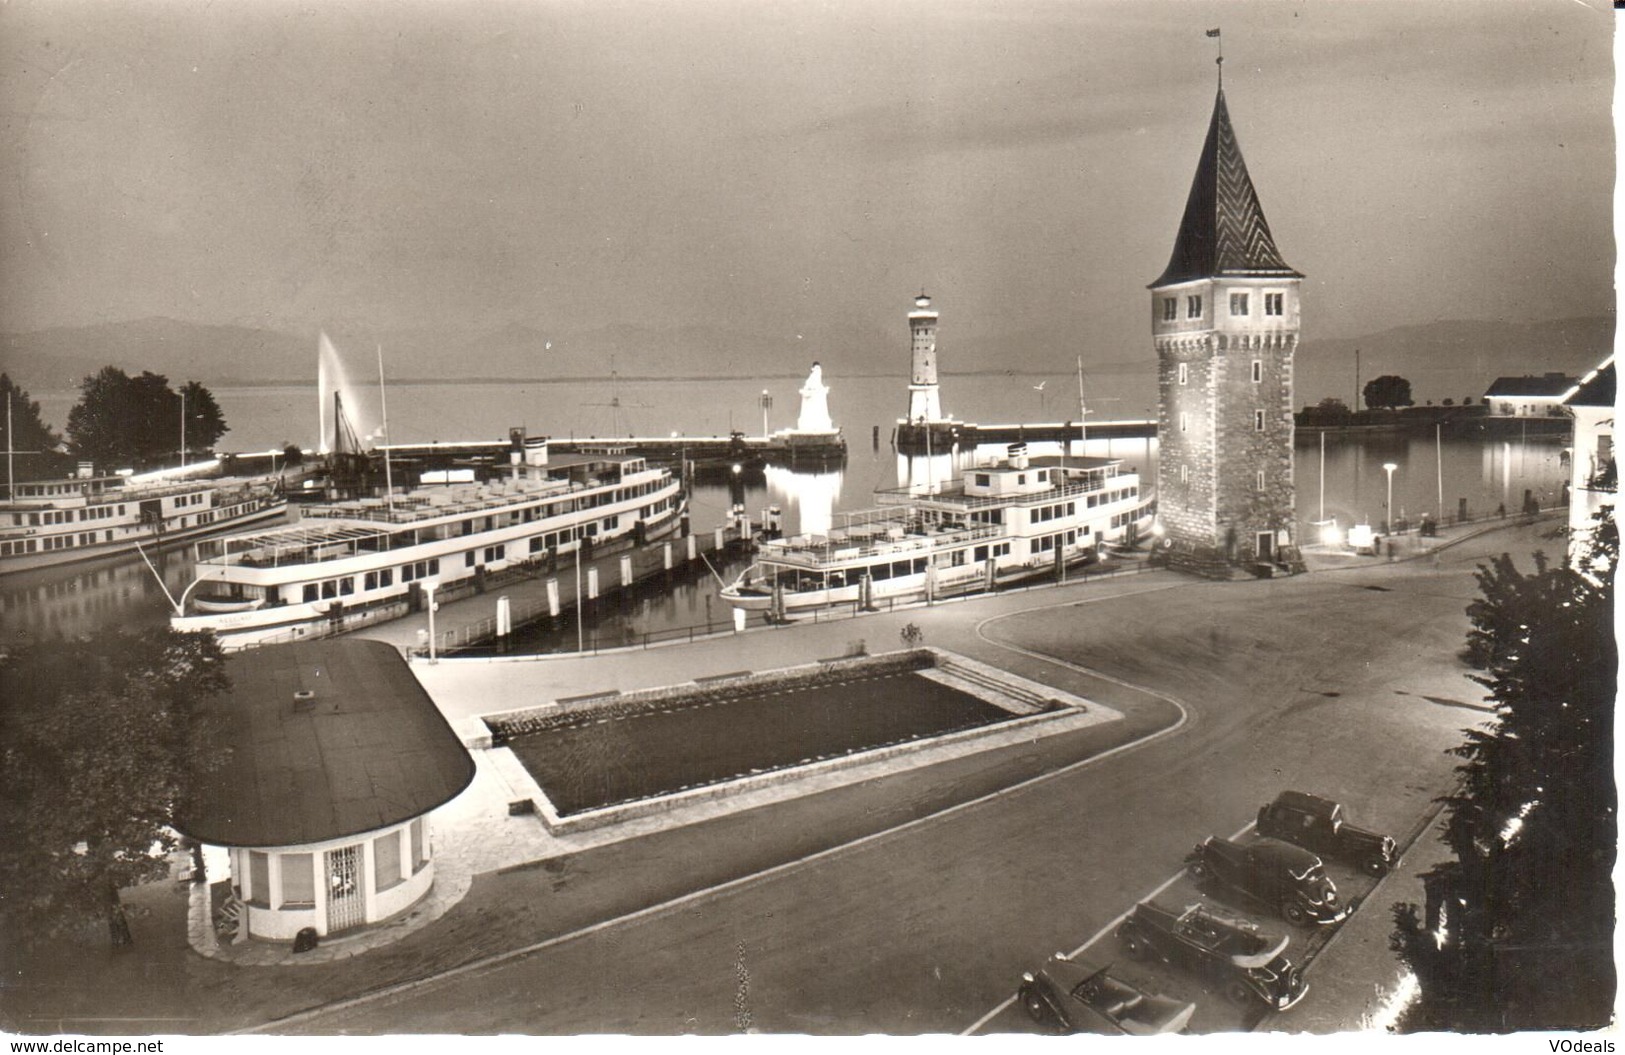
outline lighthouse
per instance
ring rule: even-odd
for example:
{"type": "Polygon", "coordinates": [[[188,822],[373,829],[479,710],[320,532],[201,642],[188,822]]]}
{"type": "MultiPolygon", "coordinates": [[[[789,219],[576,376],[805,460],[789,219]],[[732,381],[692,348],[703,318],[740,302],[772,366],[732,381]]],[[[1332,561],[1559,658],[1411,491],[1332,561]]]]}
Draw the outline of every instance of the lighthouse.
{"type": "Polygon", "coordinates": [[[931,298],[923,291],[914,299],[914,309],[907,314],[911,337],[911,382],[909,386],[908,422],[915,424],[925,424],[942,421],[938,384],[936,346],[936,334],[938,314],[931,306],[931,298]]]}

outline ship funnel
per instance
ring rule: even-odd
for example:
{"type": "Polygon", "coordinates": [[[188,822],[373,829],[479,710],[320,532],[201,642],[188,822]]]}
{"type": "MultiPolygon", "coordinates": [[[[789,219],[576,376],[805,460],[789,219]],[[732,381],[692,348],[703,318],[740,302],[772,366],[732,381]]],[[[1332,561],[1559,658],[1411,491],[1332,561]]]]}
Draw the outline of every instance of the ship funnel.
{"type": "Polygon", "coordinates": [[[1028,448],[1026,442],[1010,443],[1007,448],[1007,456],[1010,467],[1017,469],[1024,469],[1028,467],[1028,448]]]}

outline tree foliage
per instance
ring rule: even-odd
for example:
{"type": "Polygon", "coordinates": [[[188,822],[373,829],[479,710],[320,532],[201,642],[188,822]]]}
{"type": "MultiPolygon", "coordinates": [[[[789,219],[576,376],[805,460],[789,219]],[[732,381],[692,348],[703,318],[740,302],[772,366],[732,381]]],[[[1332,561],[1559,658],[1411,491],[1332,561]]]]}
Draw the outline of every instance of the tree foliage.
{"type": "Polygon", "coordinates": [[[1384,408],[1392,409],[1414,405],[1410,383],[1407,379],[1394,375],[1384,375],[1372,379],[1363,386],[1362,394],[1366,407],[1370,409],[1384,408]]]}
{"type": "Polygon", "coordinates": [[[164,876],[177,837],[170,827],[176,803],[188,792],[188,781],[227,759],[214,727],[201,716],[201,703],[229,687],[222,650],[212,635],[183,634],[162,628],[138,633],[104,631],[92,637],[27,645],[0,655],[0,843],[0,923],[11,946],[71,932],[91,922],[107,921],[115,943],[128,939],[118,895],[120,888],[164,876]]]}
{"type": "Polygon", "coordinates": [[[188,382],[179,393],[171,388],[166,376],[145,372],[133,377],[110,365],[80,382],[80,399],[69,413],[68,428],[74,453],[107,469],[132,466],[145,467],[162,464],[177,456],[181,448],[184,393],[185,445],[189,451],[207,451],[228,429],[212,393],[198,382],[188,382]]]}
{"type": "Polygon", "coordinates": [[[12,468],[18,479],[28,479],[54,474],[63,460],[54,450],[61,444],[61,437],[51,430],[42,418],[38,401],[34,400],[5,373],[0,373],[0,400],[9,405],[9,432],[5,405],[0,407],[0,446],[11,452],[12,468]]]}
{"type": "Polygon", "coordinates": [[[1485,670],[1479,680],[1495,705],[1495,721],[1471,731],[1457,749],[1459,786],[1444,799],[1444,838],[1454,857],[1423,874],[1428,906],[1396,904],[1393,946],[1417,977],[1421,995],[1404,1022],[1407,1029],[1485,1031],[1598,1027],[1610,1021],[1615,985],[1613,958],[1614,893],[1611,881],[1617,834],[1617,797],[1613,779],[1613,707],[1617,681],[1611,581],[1586,572],[1617,566],[1618,534],[1610,518],[1593,536],[1593,552],[1574,567],[1552,567],[1539,553],[1527,575],[1505,554],[1477,571],[1482,596],[1470,605],[1469,650],[1485,670]]]}
{"type": "Polygon", "coordinates": [[[7,417],[4,408],[0,406],[0,435],[6,448],[15,451],[38,452],[51,450],[61,443],[61,437],[53,432],[42,420],[39,402],[33,399],[5,373],[0,373],[0,399],[9,403],[11,432],[7,432],[7,417]]]}

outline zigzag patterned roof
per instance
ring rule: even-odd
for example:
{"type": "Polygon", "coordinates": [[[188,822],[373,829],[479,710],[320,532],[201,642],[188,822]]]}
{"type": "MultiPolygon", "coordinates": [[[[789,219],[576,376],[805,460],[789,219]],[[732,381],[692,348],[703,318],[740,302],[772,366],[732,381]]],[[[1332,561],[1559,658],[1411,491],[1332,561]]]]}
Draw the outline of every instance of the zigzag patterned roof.
{"type": "Polygon", "coordinates": [[[1150,287],[1154,288],[1195,279],[1225,276],[1303,277],[1284,262],[1275,244],[1245,164],[1229,116],[1221,86],[1170,261],[1162,275],[1150,287]]]}

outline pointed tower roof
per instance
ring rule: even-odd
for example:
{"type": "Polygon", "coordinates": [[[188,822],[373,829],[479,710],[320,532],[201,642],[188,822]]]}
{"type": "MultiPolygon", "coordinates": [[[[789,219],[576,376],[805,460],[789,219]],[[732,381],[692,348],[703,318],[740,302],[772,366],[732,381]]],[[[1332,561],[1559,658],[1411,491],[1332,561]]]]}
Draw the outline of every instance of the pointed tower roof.
{"type": "Polygon", "coordinates": [[[1233,276],[1301,278],[1301,274],[1285,264],[1274,242],[1232,128],[1221,85],[1172,255],[1164,272],[1149,288],[1155,288],[1194,279],[1233,276]]]}

